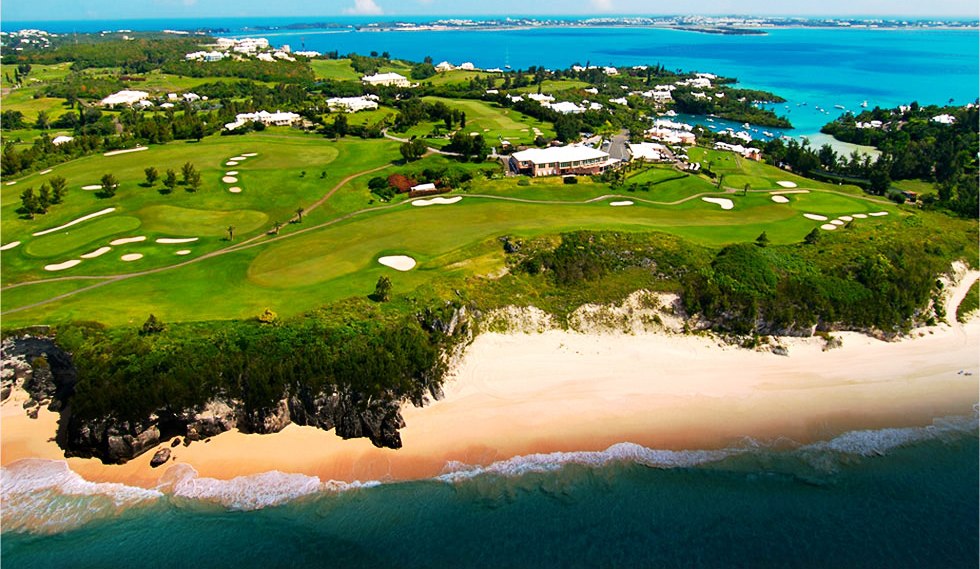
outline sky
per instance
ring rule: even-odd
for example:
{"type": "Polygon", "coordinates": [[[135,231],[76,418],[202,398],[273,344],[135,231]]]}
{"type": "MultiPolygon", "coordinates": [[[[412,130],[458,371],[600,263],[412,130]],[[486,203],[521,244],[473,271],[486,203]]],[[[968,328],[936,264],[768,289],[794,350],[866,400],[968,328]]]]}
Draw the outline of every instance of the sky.
{"type": "Polygon", "coordinates": [[[663,0],[519,0],[324,0],[157,0],[3,0],[0,16],[4,21],[25,21],[173,18],[236,17],[303,17],[376,16],[387,17],[437,15],[497,15],[725,15],[874,16],[941,17],[978,17],[980,10],[977,0],[944,0],[928,2],[917,0],[816,0],[803,2],[796,0],[686,0],[682,2],[663,0]]]}

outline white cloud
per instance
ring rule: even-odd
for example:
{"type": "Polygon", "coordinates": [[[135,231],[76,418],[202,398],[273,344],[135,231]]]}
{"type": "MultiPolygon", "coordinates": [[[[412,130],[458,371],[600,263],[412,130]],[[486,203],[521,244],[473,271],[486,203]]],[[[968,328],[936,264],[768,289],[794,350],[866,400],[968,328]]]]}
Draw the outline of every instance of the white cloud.
{"type": "Polygon", "coordinates": [[[613,0],[591,0],[591,4],[596,10],[603,11],[611,11],[613,8],[613,0]]]}
{"type": "Polygon", "coordinates": [[[373,0],[355,0],[353,7],[344,10],[345,14],[356,15],[379,15],[383,14],[383,9],[373,0]]]}

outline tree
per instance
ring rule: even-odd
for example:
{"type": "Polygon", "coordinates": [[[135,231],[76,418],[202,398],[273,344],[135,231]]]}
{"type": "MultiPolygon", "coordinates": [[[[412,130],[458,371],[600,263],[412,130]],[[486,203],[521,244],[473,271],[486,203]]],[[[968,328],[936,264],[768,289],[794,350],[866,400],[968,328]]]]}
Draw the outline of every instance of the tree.
{"type": "Polygon", "coordinates": [[[403,157],[407,161],[413,161],[422,157],[428,149],[426,145],[421,139],[416,139],[411,141],[403,143],[400,148],[400,151],[403,157]]]}
{"type": "Polygon", "coordinates": [[[229,225],[226,230],[228,234],[228,237],[229,241],[233,241],[234,236],[235,226],[231,225],[229,225]]]}
{"type": "Polygon", "coordinates": [[[49,180],[52,194],[51,195],[51,204],[58,204],[62,203],[67,192],[67,181],[64,177],[56,176],[49,180]]]}
{"type": "Polygon", "coordinates": [[[819,231],[816,227],[806,235],[804,239],[804,243],[811,245],[815,245],[818,241],[820,236],[819,231]]]}
{"type": "Polygon", "coordinates": [[[152,187],[159,177],[159,174],[155,167],[150,166],[144,169],[145,176],[147,185],[152,187]]]}
{"type": "Polygon", "coordinates": [[[272,324],[278,321],[278,317],[277,313],[271,310],[271,308],[266,308],[263,313],[258,316],[258,320],[263,323],[268,324],[272,324]]]}
{"type": "Polygon", "coordinates": [[[118,180],[110,172],[101,177],[101,193],[103,197],[113,197],[115,194],[119,184],[118,180]]]}
{"type": "Polygon", "coordinates": [[[386,276],[380,276],[376,284],[375,292],[371,296],[372,299],[378,302],[386,302],[389,300],[392,287],[392,281],[386,276]]]}
{"type": "Polygon", "coordinates": [[[181,170],[182,176],[182,180],[185,185],[189,184],[196,170],[194,166],[191,162],[187,162],[182,165],[181,170]]]}
{"type": "Polygon", "coordinates": [[[194,170],[186,181],[187,182],[189,191],[193,191],[196,192],[200,188],[201,180],[201,175],[199,171],[194,170]]]}
{"type": "Polygon", "coordinates": [[[766,232],[764,230],[755,240],[756,245],[760,247],[767,247],[770,242],[766,232]]]}
{"type": "Polygon", "coordinates": [[[295,210],[298,218],[298,223],[302,223],[302,218],[305,211],[304,207],[300,207],[295,210]]]}
{"type": "Polygon", "coordinates": [[[168,189],[168,193],[173,191],[177,185],[178,181],[177,176],[175,171],[171,169],[168,169],[163,180],[163,185],[168,189]]]}
{"type": "Polygon", "coordinates": [[[276,236],[277,235],[279,234],[282,227],[283,227],[283,223],[279,221],[275,221],[273,227],[273,232],[276,236]]]}
{"type": "Polygon", "coordinates": [[[166,329],[165,324],[160,320],[156,318],[154,314],[151,313],[148,318],[142,326],[139,333],[141,335],[149,335],[161,333],[166,329]]]}
{"type": "Polygon", "coordinates": [[[746,196],[748,191],[751,189],[751,185],[748,183],[746,183],[743,188],[743,196],[746,196]]]}
{"type": "Polygon", "coordinates": [[[38,212],[42,214],[47,213],[48,208],[52,203],[52,198],[49,186],[43,182],[39,189],[37,203],[38,201],[38,212]]]}
{"type": "Polygon", "coordinates": [[[37,119],[35,123],[35,127],[40,130],[47,130],[50,125],[50,120],[46,111],[40,111],[38,114],[37,119]]]}
{"type": "Polygon", "coordinates": [[[37,196],[35,195],[33,187],[28,187],[21,193],[22,211],[32,219],[37,211],[38,207],[37,196]]]}

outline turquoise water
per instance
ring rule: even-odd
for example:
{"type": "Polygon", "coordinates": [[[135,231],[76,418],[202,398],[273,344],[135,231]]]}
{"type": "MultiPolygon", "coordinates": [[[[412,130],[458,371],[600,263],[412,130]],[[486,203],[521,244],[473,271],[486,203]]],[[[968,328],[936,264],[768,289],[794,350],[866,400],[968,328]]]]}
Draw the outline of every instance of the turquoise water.
{"type": "MultiPolygon", "coordinates": [[[[867,456],[828,448],[788,451],[749,451],[696,466],[653,468],[630,461],[614,461],[601,466],[574,464],[517,474],[486,473],[457,479],[388,484],[340,492],[320,492],[279,506],[240,512],[203,502],[167,496],[51,536],[6,531],[0,544],[4,563],[12,567],[393,567],[828,567],[948,568],[978,566],[978,443],[975,428],[893,447],[882,456],[867,456]]],[[[77,498],[61,498],[63,511],[77,498]]]]}

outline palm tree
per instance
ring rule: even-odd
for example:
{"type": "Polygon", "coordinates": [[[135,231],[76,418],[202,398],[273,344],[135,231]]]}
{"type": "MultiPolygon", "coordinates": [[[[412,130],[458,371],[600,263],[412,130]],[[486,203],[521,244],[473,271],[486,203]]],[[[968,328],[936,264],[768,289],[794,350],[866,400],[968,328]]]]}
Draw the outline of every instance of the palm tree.
{"type": "Polygon", "coordinates": [[[302,218],[305,211],[304,207],[300,207],[296,209],[296,213],[298,217],[298,223],[302,223],[302,218]]]}
{"type": "Polygon", "coordinates": [[[234,236],[235,226],[231,225],[229,225],[227,229],[227,230],[229,237],[229,241],[232,241],[234,236]]]}

